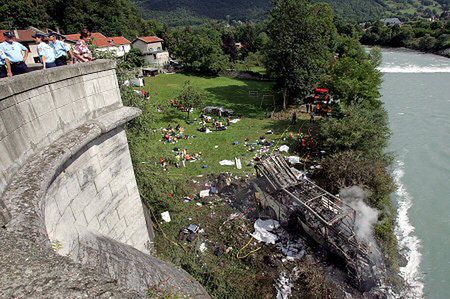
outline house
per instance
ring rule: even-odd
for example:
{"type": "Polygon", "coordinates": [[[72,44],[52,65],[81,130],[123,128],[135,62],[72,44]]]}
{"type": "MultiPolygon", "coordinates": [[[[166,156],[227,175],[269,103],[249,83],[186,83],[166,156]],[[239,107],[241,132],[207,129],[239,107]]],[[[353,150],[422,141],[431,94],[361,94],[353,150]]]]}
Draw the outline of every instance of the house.
{"type": "MultiPolygon", "coordinates": [[[[91,33],[92,44],[96,47],[98,51],[102,51],[109,52],[113,54],[118,57],[122,57],[131,50],[131,44],[129,40],[122,36],[112,37],[107,37],[101,33],[97,32],[91,33]]],[[[65,35],[66,43],[71,45],[75,44],[78,39],[79,41],[80,35],[78,34],[69,34],[65,35]]]]}
{"type": "Polygon", "coordinates": [[[142,51],[146,61],[150,64],[155,67],[160,68],[167,66],[170,62],[170,57],[169,52],[163,49],[163,45],[164,40],[158,37],[154,36],[147,36],[143,37],[138,37],[131,43],[133,48],[136,48],[142,51]]]}
{"type": "MultiPolygon", "coordinates": [[[[30,29],[11,30],[15,36],[14,40],[24,45],[30,52],[25,63],[29,65],[35,64],[40,62],[39,56],[37,50],[37,45],[34,38],[32,36],[36,33],[46,34],[44,32],[35,28],[28,28],[30,29]]],[[[4,35],[2,34],[8,30],[0,30],[0,43],[5,41],[4,35]]]]}
{"type": "Polygon", "coordinates": [[[385,23],[385,24],[389,26],[400,25],[400,26],[404,24],[397,18],[388,18],[386,19],[382,19],[381,21],[385,23]]]}

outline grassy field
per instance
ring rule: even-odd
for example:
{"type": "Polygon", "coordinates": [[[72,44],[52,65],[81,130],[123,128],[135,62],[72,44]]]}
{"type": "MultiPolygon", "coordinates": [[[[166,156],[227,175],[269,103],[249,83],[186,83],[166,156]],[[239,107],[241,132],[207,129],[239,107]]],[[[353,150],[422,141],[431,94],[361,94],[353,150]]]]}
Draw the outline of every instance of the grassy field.
{"type": "MultiPolygon", "coordinates": [[[[287,128],[290,120],[280,121],[274,121],[267,117],[274,108],[274,102],[277,95],[272,93],[272,83],[268,82],[239,80],[226,77],[201,77],[181,74],[161,75],[160,76],[146,79],[145,90],[150,92],[149,113],[152,113],[151,130],[150,134],[142,144],[140,156],[143,163],[157,163],[160,156],[168,160],[174,157],[173,148],[186,148],[190,154],[201,153],[201,160],[186,164],[185,168],[170,167],[168,174],[172,176],[179,176],[188,177],[210,173],[231,172],[237,173],[253,172],[253,167],[246,166],[255,157],[255,152],[249,152],[244,144],[246,139],[250,142],[256,142],[262,135],[277,144],[284,133],[288,134],[287,128]],[[201,113],[201,109],[196,109],[191,115],[191,125],[186,123],[187,114],[170,107],[170,100],[176,97],[180,92],[185,81],[191,81],[192,85],[206,92],[207,96],[206,105],[222,106],[233,110],[238,114],[243,116],[242,120],[232,125],[225,131],[217,132],[211,128],[213,132],[209,134],[201,133],[196,130],[200,127],[198,118],[201,113]],[[196,137],[174,143],[166,143],[162,142],[161,128],[170,125],[174,127],[178,124],[185,128],[185,134],[196,137]],[[218,161],[225,160],[234,160],[235,156],[242,159],[243,170],[238,170],[233,166],[221,166],[218,161]],[[163,112],[157,112],[157,106],[163,107],[163,112]],[[266,134],[268,130],[272,130],[274,134],[266,134]],[[232,144],[239,141],[239,145],[232,144]],[[208,164],[207,168],[201,167],[208,164]]],[[[289,129],[293,131],[298,131],[299,127],[289,129]]]]}

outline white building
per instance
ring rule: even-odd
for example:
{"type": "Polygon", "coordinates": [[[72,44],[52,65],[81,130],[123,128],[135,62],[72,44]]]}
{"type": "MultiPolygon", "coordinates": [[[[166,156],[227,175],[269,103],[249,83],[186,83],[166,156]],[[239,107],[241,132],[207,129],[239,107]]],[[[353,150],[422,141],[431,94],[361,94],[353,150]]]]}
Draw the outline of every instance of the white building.
{"type": "Polygon", "coordinates": [[[169,52],[163,49],[163,40],[155,36],[147,36],[145,37],[139,37],[131,43],[132,47],[141,50],[144,56],[146,61],[150,64],[155,67],[160,68],[167,66],[170,62],[170,57],[169,52]]]}

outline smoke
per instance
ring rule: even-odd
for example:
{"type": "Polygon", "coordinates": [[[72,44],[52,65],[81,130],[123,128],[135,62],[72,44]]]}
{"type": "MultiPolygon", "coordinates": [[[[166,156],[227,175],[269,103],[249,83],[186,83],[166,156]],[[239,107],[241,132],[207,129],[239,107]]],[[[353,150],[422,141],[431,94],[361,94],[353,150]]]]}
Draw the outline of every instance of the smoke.
{"type": "Polygon", "coordinates": [[[357,239],[367,245],[377,248],[374,236],[374,226],[378,220],[378,216],[379,212],[377,210],[370,207],[364,202],[366,196],[366,192],[361,188],[357,186],[352,186],[352,187],[341,189],[339,193],[340,198],[348,205],[356,211],[355,227],[354,227],[357,239]]]}

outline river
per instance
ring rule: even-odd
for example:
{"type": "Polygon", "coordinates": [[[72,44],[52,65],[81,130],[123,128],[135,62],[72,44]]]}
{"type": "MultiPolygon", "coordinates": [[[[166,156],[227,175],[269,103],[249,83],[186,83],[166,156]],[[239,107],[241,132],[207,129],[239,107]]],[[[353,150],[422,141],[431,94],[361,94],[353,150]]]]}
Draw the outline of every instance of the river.
{"type": "Polygon", "coordinates": [[[399,190],[393,195],[398,211],[396,230],[400,248],[407,258],[408,262],[406,266],[401,268],[401,274],[410,286],[401,298],[417,298],[440,299],[450,298],[450,128],[450,59],[434,55],[404,50],[383,49],[383,62],[380,69],[383,73],[382,97],[389,115],[392,134],[389,150],[393,152],[395,157],[392,173],[399,190]]]}

